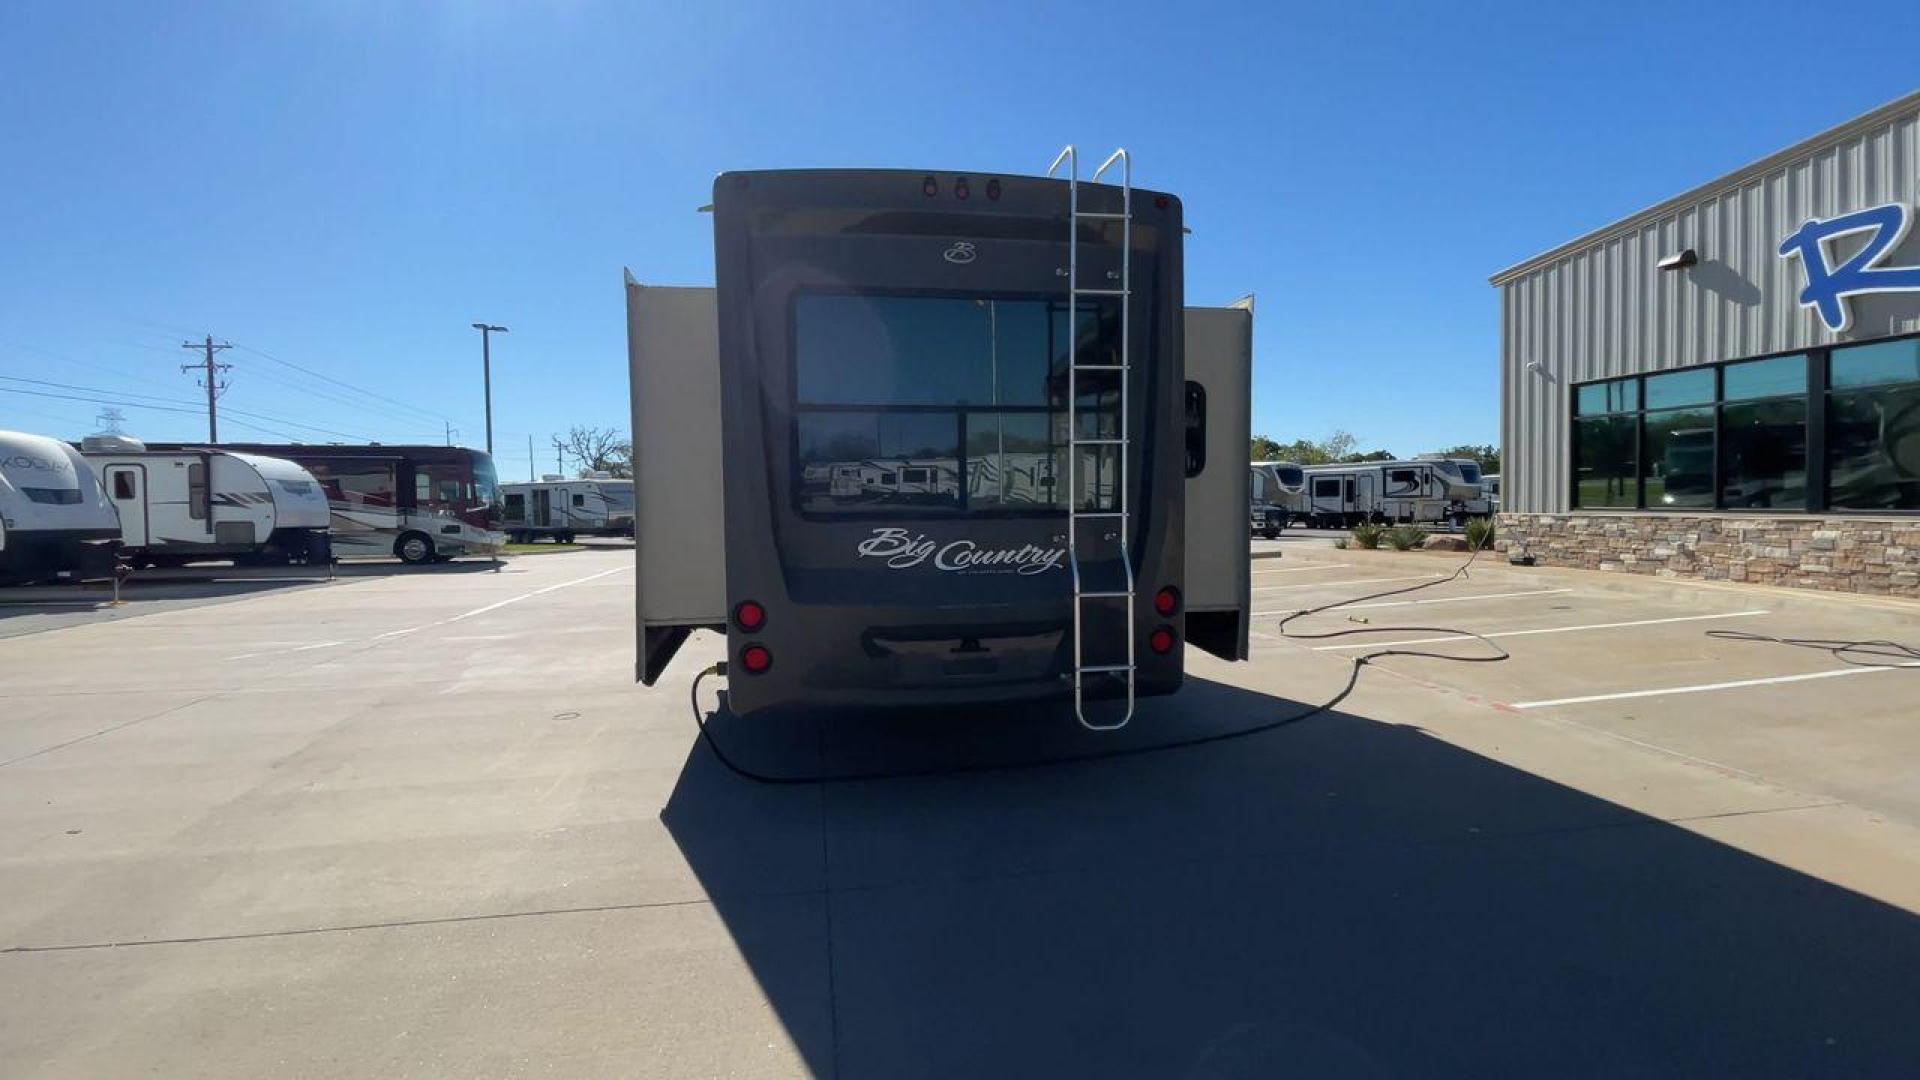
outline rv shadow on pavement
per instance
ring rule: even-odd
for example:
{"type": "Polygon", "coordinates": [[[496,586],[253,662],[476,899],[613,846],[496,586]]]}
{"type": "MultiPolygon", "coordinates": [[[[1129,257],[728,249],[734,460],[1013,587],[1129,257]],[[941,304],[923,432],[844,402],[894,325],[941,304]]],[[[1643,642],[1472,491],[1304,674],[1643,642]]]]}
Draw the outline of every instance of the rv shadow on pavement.
{"type": "MultiPolygon", "coordinates": [[[[1920,921],[1909,913],[1401,727],[1334,712],[1246,740],[1063,767],[840,785],[759,786],[734,776],[696,743],[662,817],[814,1074],[853,1078],[948,1077],[1907,1076],[1920,1058],[1920,921]],[[796,913],[818,932],[795,936],[796,913]]],[[[1080,732],[1058,708],[956,716],[717,718],[714,734],[744,766],[770,772],[811,773],[1037,758],[1243,727],[1302,705],[1191,677],[1181,695],[1144,701],[1132,728],[1114,737],[1080,732]]]]}

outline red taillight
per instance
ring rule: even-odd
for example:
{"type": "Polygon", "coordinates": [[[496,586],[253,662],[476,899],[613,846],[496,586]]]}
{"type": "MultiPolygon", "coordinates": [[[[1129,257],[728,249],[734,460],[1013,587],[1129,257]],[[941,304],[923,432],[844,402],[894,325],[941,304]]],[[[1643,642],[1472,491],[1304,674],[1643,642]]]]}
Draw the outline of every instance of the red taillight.
{"type": "Polygon", "coordinates": [[[1153,652],[1164,655],[1170,652],[1175,646],[1177,639],[1171,627],[1162,626],[1154,630],[1149,637],[1149,645],[1153,652]]]}
{"type": "Polygon", "coordinates": [[[1170,618],[1179,610],[1180,600],[1180,595],[1178,590],[1170,585],[1159,590],[1155,595],[1154,606],[1157,613],[1164,618],[1170,618]]]}
{"type": "Polygon", "coordinates": [[[996,177],[988,181],[986,188],[987,197],[991,200],[997,201],[1000,197],[1001,193],[1001,183],[996,177]]]}
{"type": "Polygon", "coordinates": [[[931,197],[935,197],[938,193],[938,185],[935,177],[929,175],[924,178],[922,188],[924,196],[931,197]]]}
{"type": "Polygon", "coordinates": [[[960,177],[955,180],[954,191],[955,197],[960,200],[967,200],[970,196],[970,184],[967,177],[960,177]]]}
{"type": "Polygon", "coordinates": [[[763,606],[751,600],[746,600],[738,604],[734,610],[734,617],[737,626],[744,631],[757,632],[765,625],[767,614],[763,606]]]}
{"type": "Polygon", "coordinates": [[[1165,210],[1169,205],[1169,200],[1167,196],[1162,195],[1155,198],[1154,203],[1156,209],[1165,210]]]}
{"type": "Polygon", "coordinates": [[[773,660],[771,652],[766,647],[759,645],[749,645],[740,653],[740,664],[749,674],[758,674],[763,673],[770,669],[773,660]]]}

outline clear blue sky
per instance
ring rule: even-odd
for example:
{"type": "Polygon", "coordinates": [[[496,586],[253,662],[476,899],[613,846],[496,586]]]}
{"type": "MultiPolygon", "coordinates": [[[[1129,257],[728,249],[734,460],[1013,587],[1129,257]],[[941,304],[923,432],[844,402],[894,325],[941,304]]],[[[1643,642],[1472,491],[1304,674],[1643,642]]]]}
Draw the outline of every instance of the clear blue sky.
{"type": "MultiPolygon", "coordinates": [[[[1189,210],[1188,301],[1214,304],[1257,293],[1255,429],[1283,440],[1341,429],[1400,453],[1496,439],[1497,303],[1489,273],[1912,90],[1920,5],[1604,4],[1261,5],[904,3],[818,5],[788,0],[771,4],[504,3],[10,4],[0,14],[0,374],[192,403],[181,338],[209,332],[237,343],[226,404],[263,426],[312,438],[440,439],[448,419],[471,446],[482,440],[476,318],[511,326],[495,351],[496,449],[504,475],[526,471],[526,435],[627,422],[621,266],[654,283],[711,283],[709,179],[724,168],[854,165],[1038,173],[1061,143],[1133,149],[1140,183],[1181,193],[1189,210]],[[309,377],[268,356],[410,403],[400,408],[309,377]]],[[[71,436],[94,428],[91,404],[0,392],[0,425],[71,436]]],[[[202,436],[196,416],[127,408],[130,431],[153,438],[202,436]]]]}

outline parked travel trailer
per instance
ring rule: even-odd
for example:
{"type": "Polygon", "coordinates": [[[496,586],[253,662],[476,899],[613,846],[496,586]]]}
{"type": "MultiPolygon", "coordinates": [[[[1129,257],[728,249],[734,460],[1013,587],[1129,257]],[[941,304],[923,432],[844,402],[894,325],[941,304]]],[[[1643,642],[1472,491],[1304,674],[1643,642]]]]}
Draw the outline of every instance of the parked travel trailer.
{"type": "Polygon", "coordinates": [[[328,500],[312,474],[287,460],[214,448],[151,450],[138,440],[123,436],[91,436],[81,442],[81,453],[119,516],[123,552],[137,565],[175,565],[207,559],[230,559],[237,564],[325,564],[331,560],[328,500]]]}
{"type": "Polygon", "coordinates": [[[793,705],[923,706],[1067,697],[1090,728],[1124,725],[1138,696],[1178,690],[1186,642],[1228,659],[1245,659],[1248,637],[1247,486],[1238,462],[1247,443],[1252,307],[1183,308],[1181,203],[1170,195],[1132,189],[1124,153],[1107,160],[1111,183],[1084,182],[1069,149],[1062,179],[951,173],[827,170],[724,173],[714,183],[717,289],[646,287],[627,277],[638,525],[639,680],[652,686],[693,629],[727,634],[730,709],[742,716],[793,705]]]}
{"type": "Polygon", "coordinates": [[[1273,540],[1292,521],[1304,519],[1306,508],[1304,472],[1300,466],[1291,461],[1251,462],[1251,523],[1253,531],[1273,540]]]}
{"type": "Polygon", "coordinates": [[[1423,524],[1459,523],[1467,516],[1470,500],[1482,499],[1479,483],[1465,484],[1456,465],[1445,461],[1418,460],[1337,464],[1305,467],[1306,516],[1310,524],[1322,527],[1349,527],[1366,521],[1423,524]]]}
{"type": "Polygon", "coordinates": [[[1491,508],[1496,511],[1502,508],[1501,495],[1501,474],[1483,474],[1482,483],[1491,508]]]}
{"type": "MultiPolygon", "coordinates": [[[[398,557],[411,564],[448,560],[456,556],[497,552],[505,539],[498,529],[499,505],[494,465],[486,452],[457,447],[428,445],[338,445],[222,443],[221,450],[278,457],[293,462],[314,476],[329,499],[332,553],[340,557],[398,557]]],[[[149,444],[150,449],[188,449],[181,444],[149,444]]]]}
{"type": "Polygon", "coordinates": [[[576,536],[632,536],[634,528],[633,482],[629,479],[618,479],[604,473],[573,480],[557,474],[547,474],[541,481],[501,484],[502,505],[500,525],[510,541],[525,543],[543,537],[570,544],[576,536]]]}
{"type": "Polygon", "coordinates": [[[0,582],[73,581],[108,577],[112,572],[121,532],[114,510],[87,464],[72,446],[55,438],[0,430],[0,582]]]}
{"type": "Polygon", "coordinates": [[[1469,516],[1481,516],[1492,512],[1494,505],[1477,461],[1471,458],[1450,457],[1440,454],[1424,454],[1416,456],[1415,460],[1436,462],[1449,469],[1451,477],[1459,489],[1456,494],[1469,516]],[[1477,492],[1469,493],[1467,487],[1479,488],[1477,492]]]}

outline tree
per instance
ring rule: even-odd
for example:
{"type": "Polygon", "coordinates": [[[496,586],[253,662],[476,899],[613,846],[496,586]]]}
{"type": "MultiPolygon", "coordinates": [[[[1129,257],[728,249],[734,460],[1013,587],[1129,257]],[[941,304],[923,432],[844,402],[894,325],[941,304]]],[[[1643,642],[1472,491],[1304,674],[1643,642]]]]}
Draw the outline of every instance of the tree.
{"type": "Polygon", "coordinates": [[[1288,443],[1280,443],[1263,436],[1255,437],[1252,443],[1253,460],[1281,460],[1303,465],[1326,464],[1348,459],[1357,443],[1357,438],[1343,430],[1335,430],[1326,439],[1317,441],[1301,439],[1288,443]]]}
{"type": "Polygon", "coordinates": [[[616,429],[575,426],[569,432],[563,444],[566,453],[579,462],[582,475],[600,471],[606,472],[617,478],[630,478],[632,474],[632,443],[616,429]]]}
{"type": "Polygon", "coordinates": [[[1484,474],[1499,474],[1501,469],[1501,453],[1498,447],[1488,444],[1463,444],[1436,452],[1444,457],[1470,459],[1476,461],[1484,474]]]}
{"type": "Polygon", "coordinates": [[[1359,463],[1396,460],[1396,456],[1392,452],[1382,449],[1376,450],[1364,453],[1349,453],[1339,458],[1339,463],[1359,463]]]}

